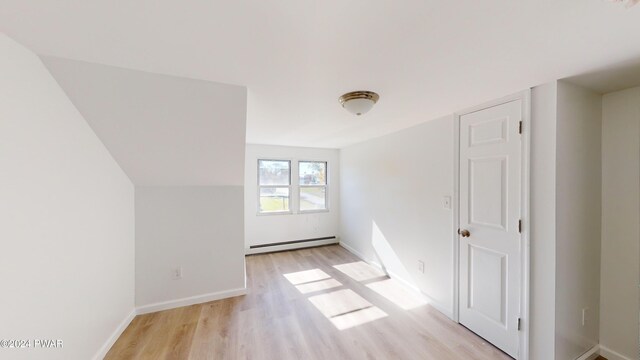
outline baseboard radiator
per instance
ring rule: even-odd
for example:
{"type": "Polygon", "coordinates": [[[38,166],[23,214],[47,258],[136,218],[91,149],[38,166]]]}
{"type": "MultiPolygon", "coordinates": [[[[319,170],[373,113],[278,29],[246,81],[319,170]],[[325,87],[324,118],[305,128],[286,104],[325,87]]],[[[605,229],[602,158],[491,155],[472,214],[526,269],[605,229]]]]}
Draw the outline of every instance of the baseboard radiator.
{"type": "Polygon", "coordinates": [[[247,255],[259,253],[282,251],[292,250],[298,248],[302,248],[327,245],[337,243],[337,236],[329,236],[327,237],[323,237],[288,241],[251,245],[248,250],[247,255]]]}

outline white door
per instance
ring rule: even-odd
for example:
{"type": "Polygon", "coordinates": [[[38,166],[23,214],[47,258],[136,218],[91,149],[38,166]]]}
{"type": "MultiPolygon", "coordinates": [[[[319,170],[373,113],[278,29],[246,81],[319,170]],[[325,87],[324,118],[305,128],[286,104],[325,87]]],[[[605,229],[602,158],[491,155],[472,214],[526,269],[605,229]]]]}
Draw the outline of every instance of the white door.
{"type": "Polygon", "coordinates": [[[520,229],[521,199],[521,144],[520,123],[522,119],[522,99],[509,102],[460,116],[460,231],[459,242],[460,285],[459,319],[460,323],[513,357],[517,357],[519,341],[518,333],[520,306],[521,278],[521,241],[520,229]]]}

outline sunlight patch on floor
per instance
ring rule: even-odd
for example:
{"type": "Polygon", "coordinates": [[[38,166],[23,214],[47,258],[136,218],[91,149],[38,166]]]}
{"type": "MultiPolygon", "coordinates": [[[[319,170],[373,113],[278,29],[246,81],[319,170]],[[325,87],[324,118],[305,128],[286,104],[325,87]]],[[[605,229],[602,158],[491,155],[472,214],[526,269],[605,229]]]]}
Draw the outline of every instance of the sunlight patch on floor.
{"type": "Polygon", "coordinates": [[[370,265],[363,261],[356,262],[348,263],[338,265],[334,265],[333,267],[348,276],[357,281],[364,281],[386,276],[384,272],[370,265]]]}
{"type": "Polygon", "coordinates": [[[296,288],[303,294],[330,289],[333,288],[342,286],[343,284],[336,280],[332,278],[331,279],[323,280],[297,285],[296,288]]]}
{"type": "Polygon", "coordinates": [[[283,275],[286,279],[294,285],[296,285],[332,278],[323,271],[319,269],[313,269],[311,270],[301,271],[292,273],[284,274],[283,275]]]}
{"type": "Polygon", "coordinates": [[[426,301],[410,291],[404,286],[397,281],[392,279],[388,279],[381,281],[375,282],[365,285],[370,289],[382,296],[404,310],[410,310],[427,304],[426,301]]]}
{"type": "Polygon", "coordinates": [[[344,330],[350,328],[383,318],[388,315],[377,307],[370,307],[364,309],[334,317],[330,319],[334,326],[340,330],[344,330]]]}
{"type": "Polygon", "coordinates": [[[350,289],[339,290],[329,293],[309,297],[309,301],[326,317],[332,322],[334,326],[340,330],[346,329],[379,319],[387,316],[387,314],[350,289]]]}

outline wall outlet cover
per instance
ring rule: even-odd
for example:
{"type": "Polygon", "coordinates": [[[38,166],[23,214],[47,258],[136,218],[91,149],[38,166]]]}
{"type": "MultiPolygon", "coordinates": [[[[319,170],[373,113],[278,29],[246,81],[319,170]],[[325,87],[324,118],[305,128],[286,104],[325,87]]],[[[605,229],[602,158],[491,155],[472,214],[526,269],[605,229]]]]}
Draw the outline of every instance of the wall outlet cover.
{"type": "Polygon", "coordinates": [[[173,280],[177,280],[182,279],[182,267],[177,267],[172,270],[172,278],[173,280]]]}

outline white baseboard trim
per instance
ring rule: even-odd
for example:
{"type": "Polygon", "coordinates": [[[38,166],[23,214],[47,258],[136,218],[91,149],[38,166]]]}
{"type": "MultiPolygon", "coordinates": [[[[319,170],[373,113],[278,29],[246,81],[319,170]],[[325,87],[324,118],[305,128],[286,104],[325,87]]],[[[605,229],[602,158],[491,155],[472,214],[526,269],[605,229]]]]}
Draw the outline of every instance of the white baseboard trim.
{"type": "Polygon", "coordinates": [[[582,355],[575,360],[592,360],[596,359],[599,355],[600,346],[599,345],[595,345],[590,349],[582,355]]]}
{"type": "Polygon", "coordinates": [[[343,242],[340,242],[339,245],[360,259],[365,262],[383,271],[383,272],[387,273],[386,269],[379,263],[368,259],[361,253],[356,250],[350,246],[343,242]]]}
{"type": "Polygon", "coordinates": [[[335,239],[320,240],[298,243],[282,245],[271,246],[251,249],[245,249],[245,255],[249,255],[282,251],[293,250],[319,246],[337,244],[339,243],[339,239],[335,238],[335,239]]]}
{"type": "Polygon", "coordinates": [[[406,288],[412,292],[426,301],[430,305],[443,314],[449,318],[453,320],[453,312],[445,306],[420,290],[420,289],[413,284],[402,277],[390,271],[389,271],[380,264],[376,262],[366,259],[363,254],[343,242],[340,242],[340,246],[341,246],[353,254],[357,257],[371,265],[380,269],[386,273],[390,277],[402,284],[406,288]]]}
{"type": "Polygon", "coordinates": [[[247,288],[238,288],[230,290],[211,293],[173,300],[161,302],[140,306],[136,308],[136,312],[138,315],[156,312],[181,307],[197,304],[243,295],[247,293],[247,288]]]}
{"type": "Polygon", "coordinates": [[[602,345],[600,345],[600,355],[608,359],[609,360],[635,360],[631,358],[623,355],[602,345]]]}
{"type": "Polygon", "coordinates": [[[118,326],[92,359],[97,360],[102,360],[106,355],[113,345],[122,334],[129,325],[136,315],[137,314],[136,309],[133,309],[118,326]]]}

